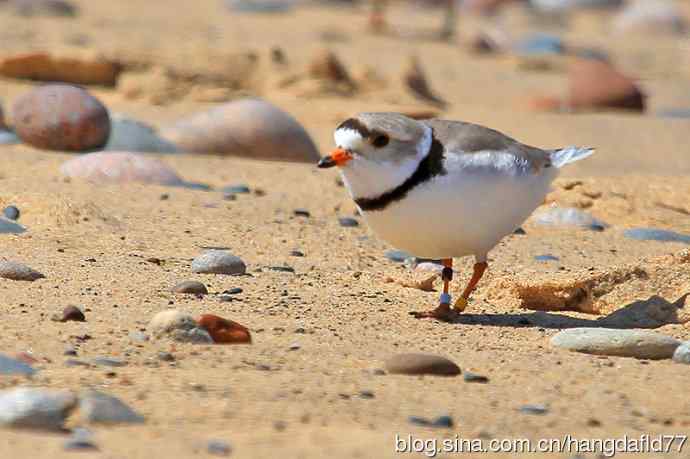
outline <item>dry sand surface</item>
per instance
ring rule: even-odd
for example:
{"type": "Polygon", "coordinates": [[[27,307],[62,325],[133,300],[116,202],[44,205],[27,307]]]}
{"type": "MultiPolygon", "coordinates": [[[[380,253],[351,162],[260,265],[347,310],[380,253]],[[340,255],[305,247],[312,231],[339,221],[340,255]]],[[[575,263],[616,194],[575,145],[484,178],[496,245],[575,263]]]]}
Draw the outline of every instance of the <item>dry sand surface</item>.
{"type": "MultiPolygon", "coordinates": [[[[324,152],[332,146],[331,131],[338,122],[357,111],[427,109],[399,86],[400,74],[409,54],[417,54],[434,90],[450,104],[440,116],[487,124],[530,144],[546,147],[580,144],[597,147],[596,156],[567,168],[548,201],[582,208],[611,225],[604,232],[546,228],[528,220],[524,234],[507,237],[490,255],[490,270],[457,324],[413,320],[407,312],[434,305],[438,294],[385,282],[386,278],[413,278],[420,275],[383,257],[389,247],[364,227],[341,228],[337,216],[354,216],[355,208],[333,173],[307,165],[272,163],[198,155],[162,156],[185,180],[207,183],[216,189],[242,182],[265,194],[244,194],[229,202],[218,192],[141,185],[99,186],[60,177],[59,166],[71,155],[36,150],[24,145],[1,146],[0,206],[18,205],[26,234],[2,236],[2,258],[23,262],[47,276],[33,283],[0,280],[2,323],[0,348],[7,356],[30,351],[40,371],[30,380],[0,376],[0,388],[27,385],[78,390],[91,387],[116,395],[147,418],[144,425],[92,427],[99,451],[64,451],[65,435],[0,430],[0,458],[66,458],[75,456],[119,459],[208,457],[208,439],[228,440],[236,458],[396,458],[394,435],[428,438],[552,438],[569,434],[577,438],[618,438],[626,435],[686,434],[690,429],[690,406],[687,393],[690,365],[573,353],[551,347],[549,338],[564,327],[593,326],[607,315],[675,301],[690,292],[690,258],[684,243],[635,241],[622,236],[627,227],[657,227],[690,235],[690,121],[654,117],[657,109],[690,106],[688,39],[657,36],[612,37],[601,15],[579,15],[562,35],[572,43],[604,48],[625,72],[638,76],[649,95],[649,113],[546,114],[529,111],[524,101],[533,94],[564,91],[564,73],[521,70],[511,57],[474,57],[465,46],[484,20],[463,17],[456,44],[423,39],[441,18],[404,4],[394,6],[390,19],[401,36],[374,36],[366,33],[366,10],[309,5],[285,15],[232,14],[217,0],[117,1],[80,0],[81,13],[75,18],[22,18],[0,10],[2,53],[37,50],[92,53],[140,65],[145,76],[157,65],[187,67],[202,75],[223,57],[254,50],[263,66],[273,46],[279,45],[289,60],[285,74],[304,72],[311,56],[323,46],[333,49],[355,76],[371,68],[384,83],[346,96],[320,92],[310,85],[279,87],[276,69],[265,69],[242,93],[258,94],[296,116],[324,152]],[[252,345],[214,346],[131,341],[129,333],[145,329],[153,314],[171,307],[196,315],[211,313],[240,322],[252,331],[252,345]],[[448,356],[464,370],[489,377],[487,385],[464,382],[462,376],[446,378],[381,374],[385,359],[400,352],[424,352],[448,356]],[[193,275],[189,262],[207,247],[225,247],[247,262],[249,276],[193,275]],[[588,306],[596,313],[539,311],[540,295],[569,295],[584,285],[596,296],[588,306]],[[76,346],[80,361],[106,355],[126,360],[126,367],[66,367],[63,352],[66,345],[76,346]],[[170,293],[171,287],[184,279],[205,282],[211,294],[201,298],[170,293]],[[410,415],[431,418],[448,414],[456,422],[452,429],[427,429],[408,422],[410,415]],[[53,323],[49,317],[69,304],[83,308],[88,322],[53,323]],[[233,302],[221,302],[216,294],[234,287],[244,289],[233,302]],[[534,416],[517,411],[525,404],[545,405],[548,413],[534,416]],[[174,354],[174,363],[158,360],[160,350],[174,354]],[[310,218],[292,215],[295,208],[308,209],[310,218]],[[542,254],[556,255],[559,261],[535,261],[542,254]],[[271,270],[272,266],[291,266],[295,273],[271,270]]],[[[154,83],[159,99],[130,98],[119,88],[89,87],[110,109],[161,126],[210,105],[207,97],[237,97],[217,83],[196,85],[180,98],[154,83]]],[[[509,10],[502,20],[516,37],[535,29],[520,9],[509,10]]],[[[12,100],[36,83],[4,79],[0,92],[7,113],[12,100]]],[[[690,339],[688,324],[668,323],[655,331],[683,340],[690,339]]],[[[455,292],[468,275],[472,260],[456,260],[455,292]]],[[[683,451],[641,457],[690,457],[690,443],[683,451]]],[[[539,456],[565,458],[576,455],[560,453],[539,456]]]]}

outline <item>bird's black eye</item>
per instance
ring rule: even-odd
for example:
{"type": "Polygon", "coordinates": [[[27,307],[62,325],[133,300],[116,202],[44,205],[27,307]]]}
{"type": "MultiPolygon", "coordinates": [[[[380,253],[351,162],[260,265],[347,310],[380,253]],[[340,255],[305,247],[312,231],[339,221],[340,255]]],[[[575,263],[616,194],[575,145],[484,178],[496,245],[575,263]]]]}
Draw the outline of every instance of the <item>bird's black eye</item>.
{"type": "Polygon", "coordinates": [[[377,148],[381,148],[386,146],[389,142],[389,138],[387,135],[383,134],[377,134],[372,141],[372,145],[376,147],[377,148]]]}

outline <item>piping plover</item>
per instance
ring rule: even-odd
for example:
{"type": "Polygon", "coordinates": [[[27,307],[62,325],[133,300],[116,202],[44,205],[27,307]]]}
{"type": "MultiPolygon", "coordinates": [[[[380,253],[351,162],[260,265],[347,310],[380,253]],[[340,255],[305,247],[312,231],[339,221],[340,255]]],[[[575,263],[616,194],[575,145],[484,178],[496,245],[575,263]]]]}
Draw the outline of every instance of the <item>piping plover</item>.
{"type": "Polygon", "coordinates": [[[589,157],[594,149],[575,147],[545,150],[525,145],[497,131],[471,123],[434,119],[417,121],[397,113],[362,113],[341,123],[334,132],[336,149],[317,164],[321,168],[338,166],[347,189],[368,224],[377,235],[390,244],[420,257],[441,259],[444,266],[442,274],[443,290],[438,308],[430,311],[410,313],[416,317],[449,320],[465,309],[468,300],[487,267],[487,254],[504,237],[518,228],[543,201],[561,166],[589,157]],[[448,286],[452,278],[452,257],[475,256],[473,276],[452,309],[448,286]]]}

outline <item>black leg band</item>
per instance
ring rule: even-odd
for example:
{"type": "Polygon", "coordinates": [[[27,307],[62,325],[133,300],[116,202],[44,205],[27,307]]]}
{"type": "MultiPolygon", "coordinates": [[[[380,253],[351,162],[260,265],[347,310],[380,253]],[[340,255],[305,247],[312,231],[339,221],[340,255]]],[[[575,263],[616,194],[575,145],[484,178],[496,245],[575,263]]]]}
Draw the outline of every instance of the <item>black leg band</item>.
{"type": "Polygon", "coordinates": [[[453,272],[452,268],[448,267],[444,267],[442,272],[442,276],[441,276],[444,281],[452,281],[453,276],[453,272]]]}

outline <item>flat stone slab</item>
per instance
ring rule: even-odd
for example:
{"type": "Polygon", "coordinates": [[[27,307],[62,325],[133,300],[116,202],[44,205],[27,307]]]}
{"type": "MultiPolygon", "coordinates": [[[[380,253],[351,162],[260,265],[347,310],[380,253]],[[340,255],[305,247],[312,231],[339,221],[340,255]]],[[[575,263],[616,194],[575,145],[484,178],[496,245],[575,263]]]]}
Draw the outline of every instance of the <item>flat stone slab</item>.
{"type": "Polygon", "coordinates": [[[588,354],[627,357],[632,357],[640,359],[664,359],[671,358],[676,348],[680,345],[680,341],[668,336],[647,331],[620,329],[594,328],[574,328],[561,331],[550,339],[551,344],[555,347],[588,354]]]}

